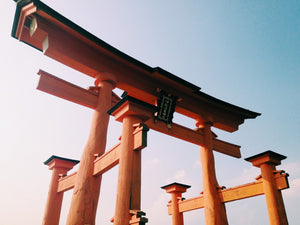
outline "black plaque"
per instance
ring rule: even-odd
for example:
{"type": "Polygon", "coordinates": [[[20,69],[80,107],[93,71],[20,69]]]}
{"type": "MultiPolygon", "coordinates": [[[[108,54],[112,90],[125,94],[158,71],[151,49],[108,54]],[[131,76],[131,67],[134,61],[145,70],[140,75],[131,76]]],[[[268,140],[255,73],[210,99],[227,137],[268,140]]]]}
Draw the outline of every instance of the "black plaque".
{"type": "Polygon", "coordinates": [[[160,96],[157,102],[157,111],[155,115],[156,120],[159,120],[164,122],[168,125],[171,125],[172,123],[173,116],[175,109],[176,104],[178,97],[167,93],[164,91],[160,91],[160,96]]]}

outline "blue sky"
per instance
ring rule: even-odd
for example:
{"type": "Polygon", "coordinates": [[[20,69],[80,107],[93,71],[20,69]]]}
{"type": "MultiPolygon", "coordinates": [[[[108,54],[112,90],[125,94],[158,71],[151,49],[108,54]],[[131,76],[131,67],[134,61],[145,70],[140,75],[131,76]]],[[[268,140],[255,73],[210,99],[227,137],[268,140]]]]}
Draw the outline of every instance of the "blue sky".
{"type": "MultiPolygon", "coordinates": [[[[296,224],[300,219],[298,211],[300,196],[300,103],[300,2],[296,1],[191,1],[105,1],[101,0],[79,1],[62,0],[58,1],[46,0],[47,4],[71,20],[108,43],[129,55],[153,67],[158,66],[200,87],[203,92],[231,103],[263,114],[255,120],[246,120],[235,133],[228,133],[215,129],[214,132],[222,139],[242,146],[242,159],[231,158],[215,152],[217,176],[219,184],[229,187],[251,182],[261,172],[243,159],[269,149],[287,156],[280,167],[290,174],[290,189],[282,191],[290,224],[296,224]]],[[[0,175],[1,181],[0,223],[13,225],[26,224],[41,224],[51,173],[42,163],[52,155],[79,159],[87,139],[92,113],[90,109],[66,101],[35,90],[38,81],[37,70],[42,69],[83,87],[87,87],[93,85],[93,79],[53,61],[34,49],[10,37],[15,8],[15,1],[3,1],[0,11],[1,75],[0,100],[2,104],[0,113],[1,123],[0,129],[1,139],[0,175]]],[[[199,153],[200,147],[151,131],[148,134],[148,146],[143,152],[142,210],[146,212],[150,224],[160,225],[171,224],[171,217],[167,215],[166,203],[171,199],[160,187],[175,181],[187,184],[192,186],[184,196],[188,198],[198,196],[202,189],[202,180],[199,153]]],[[[269,224],[264,196],[261,196],[225,204],[230,225],[250,224],[261,225],[269,224]]],[[[114,212],[116,186],[118,166],[104,175],[96,224],[107,224],[114,212]]],[[[121,133],[121,125],[111,118],[107,148],[113,147],[121,133]]],[[[185,223],[191,225],[204,223],[203,210],[197,210],[185,214],[185,223]]],[[[65,192],[61,220],[61,224],[65,224],[72,191],[65,192]]],[[[194,122],[175,114],[175,122],[194,128],[194,122]]]]}

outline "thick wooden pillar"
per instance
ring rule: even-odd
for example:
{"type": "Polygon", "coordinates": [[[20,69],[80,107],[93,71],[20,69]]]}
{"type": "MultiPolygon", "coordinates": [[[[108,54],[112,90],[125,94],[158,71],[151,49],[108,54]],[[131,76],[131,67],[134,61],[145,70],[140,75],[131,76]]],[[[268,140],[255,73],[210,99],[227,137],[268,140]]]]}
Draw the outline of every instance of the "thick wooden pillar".
{"type": "Polygon", "coordinates": [[[75,160],[68,159],[56,156],[51,156],[51,157],[43,163],[46,165],[48,165],[50,170],[52,170],[52,176],[49,188],[48,196],[45,209],[43,221],[42,225],[58,225],[59,223],[60,216],[63,197],[63,192],[57,192],[58,184],[59,180],[62,175],[66,175],[68,171],[72,169],[79,161],[75,160]]]}
{"type": "Polygon", "coordinates": [[[228,224],[225,206],[224,203],[222,203],[218,193],[218,188],[219,186],[216,178],[215,165],[213,151],[213,135],[211,129],[212,123],[208,122],[197,121],[196,126],[203,130],[203,134],[204,140],[203,145],[200,146],[200,154],[202,171],[203,189],[204,202],[205,220],[206,225],[226,225],[228,224]]]}
{"type": "Polygon", "coordinates": [[[134,144],[134,133],[136,126],[152,115],[152,112],[148,110],[148,104],[135,99],[128,96],[126,96],[109,111],[111,115],[115,116],[117,121],[123,122],[123,125],[121,139],[121,149],[119,163],[119,171],[118,178],[117,195],[115,213],[113,221],[115,225],[122,225],[129,224],[132,219],[132,211],[140,211],[141,205],[141,153],[140,149],[135,149],[134,144]]]}
{"type": "Polygon", "coordinates": [[[109,114],[107,114],[107,110],[111,108],[112,96],[112,91],[115,86],[114,78],[109,74],[102,73],[97,78],[95,83],[100,89],[98,99],[98,103],[93,116],[89,137],[81,158],[74,188],[73,195],[67,221],[67,225],[94,225],[95,223],[96,212],[97,208],[100,191],[101,180],[102,176],[93,176],[95,154],[101,154],[105,153],[107,130],[109,119],[109,114]]]}
{"type": "Polygon", "coordinates": [[[281,160],[285,159],[287,157],[271,151],[268,151],[263,153],[244,159],[250,162],[255,166],[261,168],[261,173],[263,184],[265,197],[267,205],[268,213],[269,217],[270,225],[287,225],[288,223],[287,217],[281,192],[277,187],[274,177],[274,173],[278,172],[276,170],[276,166],[281,164],[281,160]]]}
{"type": "Polygon", "coordinates": [[[133,133],[134,129],[133,125],[136,123],[140,123],[141,121],[138,117],[134,116],[126,116],[123,120],[123,125],[121,143],[121,149],[119,165],[118,185],[117,189],[116,210],[115,209],[114,224],[119,225],[129,224],[130,218],[130,209],[140,210],[140,195],[141,181],[141,177],[140,173],[135,175],[137,176],[132,175],[141,169],[141,156],[140,151],[136,152],[133,149],[134,140],[133,139],[133,133]],[[134,166],[136,170],[134,172],[134,166]]]}
{"type": "Polygon", "coordinates": [[[172,225],[184,225],[183,213],[179,211],[179,206],[178,202],[182,200],[182,193],[186,192],[187,189],[191,187],[190,186],[182,184],[177,183],[173,183],[162,187],[161,188],[166,190],[166,192],[171,194],[171,207],[172,221],[172,225]]]}

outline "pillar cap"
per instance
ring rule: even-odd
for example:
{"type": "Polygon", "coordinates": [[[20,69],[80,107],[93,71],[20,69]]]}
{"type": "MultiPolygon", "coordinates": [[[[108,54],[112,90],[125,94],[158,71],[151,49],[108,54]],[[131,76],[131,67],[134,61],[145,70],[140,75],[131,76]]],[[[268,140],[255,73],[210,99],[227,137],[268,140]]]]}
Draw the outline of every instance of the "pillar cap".
{"type": "Polygon", "coordinates": [[[49,158],[49,159],[44,162],[44,164],[49,166],[49,169],[53,169],[55,167],[62,167],[72,169],[75,165],[79,163],[81,161],[65,158],[53,155],[49,158]]]}
{"type": "Polygon", "coordinates": [[[170,184],[169,184],[161,187],[161,188],[166,190],[167,193],[177,192],[181,192],[182,193],[186,192],[186,190],[192,186],[183,184],[175,182],[170,184]]]}
{"type": "Polygon", "coordinates": [[[270,150],[263,152],[259,154],[246,158],[245,159],[245,160],[250,162],[254,165],[253,166],[259,167],[262,164],[272,164],[276,166],[281,164],[281,160],[283,160],[287,158],[287,157],[278,153],[274,152],[270,150]]]}
{"type": "Polygon", "coordinates": [[[155,113],[156,108],[155,106],[142,101],[132,97],[128,95],[125,95],[121,100],[110,109],[106,112],[109,114],[113,116],[115,116],[116,121],[122,121],[125,116],[137,116],[139,117],[143,120],[148,120],[151,116],[152,118],[154,111],[155,113]]]}
{"type": "Polygon", "coordinates": [[[117,84],[116,77],[111,73],[105,72],[101,72],[100,74],[100,72],[95,76],[95,80],[94,82],[95,86],[99,86],[100,82],[102,81],[106,81],[112,84],[114,88],[118,85],[117,84]]]}

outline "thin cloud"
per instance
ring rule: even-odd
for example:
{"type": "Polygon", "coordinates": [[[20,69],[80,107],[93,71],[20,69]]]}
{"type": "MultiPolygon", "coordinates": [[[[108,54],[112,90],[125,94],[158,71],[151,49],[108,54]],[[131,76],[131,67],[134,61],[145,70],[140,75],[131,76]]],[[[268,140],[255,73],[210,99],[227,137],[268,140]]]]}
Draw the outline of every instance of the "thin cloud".
{"type": "Polygon", "coordinates": [[[201,165],[200,160],[196,160],[193,164],[193,168],[201,168],[201,165]]]}
{"type": "Polygon", "coordinates": [[[168,215],[167,206],[168,202],[169,202],[171,197],[169,194],[165,193],[161,194],[154,200],[152,206],[145,211],[147,212],[146,216],[149,220],[149,223],[154,224],[170,224],[171,222],[171,216],[168,215]]]}
{"type": "Polygon", "coordinates": [[[282,169],[287,173],[289,174],[288,181],[289,179],[289,189],[283,190],[283,193],[286,198],[293,198],[293,199],[297,197],[298,199],[300,196],[300,191],[299,193],[300,187],[300,164],[295,162],[291,162],[285,164],[283,163],[280,167],[280,169],[282,169]]]}
{"type": "Polygon", "coordinates": [[[228,185],[228,189],[229,187],[233,187],[235,186],[244,184],[254,182],[256,177],[260,174],[260,170],[258,168],[254,167],[249,167],[251,168],[247,168],[243,169],[241,174],[240,175],[240,176],[232,178],[231,180],[227,180],[226,184],[226,188],[228,185]]]}
{"type": "Polygon", "coordinates": [[[290,188],[283,191],[285,197],[288,198],[300,198],[300,191],[299,193],[300,187],[300,178],[299,178],[289,181],[289,184],[290,188]]]}
{"type": "Polygon", "coordinates": [[[152,168],[156,166],[160,163],[160,160],[158,158],[154,158],[150,160],[148,160],[145,162],[145,166],[149,168],[152,168]]]}

